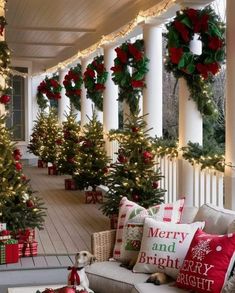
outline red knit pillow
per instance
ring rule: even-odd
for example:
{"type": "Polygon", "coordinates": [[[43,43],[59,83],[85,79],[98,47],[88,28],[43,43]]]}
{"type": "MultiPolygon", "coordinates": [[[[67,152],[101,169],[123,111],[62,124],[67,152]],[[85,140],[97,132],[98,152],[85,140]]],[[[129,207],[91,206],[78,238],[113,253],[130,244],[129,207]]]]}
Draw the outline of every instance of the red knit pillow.
{"type": "Polygon", "coordinates": [[[221,235],[215,235],[207,234],[199,229],[194,236],[189,249],[179,273],[177,278],[176,285],[181,288],[190,289],[203,293],[207,292],[220,293],[231,271],[235,256],[235,234],[221,235]]]}

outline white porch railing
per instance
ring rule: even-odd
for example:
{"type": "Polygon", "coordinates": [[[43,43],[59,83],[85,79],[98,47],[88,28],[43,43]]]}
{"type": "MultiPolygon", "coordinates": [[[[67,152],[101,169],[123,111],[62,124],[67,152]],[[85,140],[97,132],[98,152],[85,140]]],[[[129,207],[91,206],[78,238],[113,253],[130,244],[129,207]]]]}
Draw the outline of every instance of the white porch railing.
{"type": "MultiPolygon", "coordinates": [[[[213,169],[203,169],[202,171],[200,165],[196,164],[194,165],[190,165],[190,168],[192,168],[193,179],[192,186],[192,195],[184,195],[187,196],[193,196],[193,204],[198,207],[205,203],[213,204],[222,208],[224,204],[224,173],[213,169]]],[[[171,158],[168,156],[163,157],[156,157],[157,166],[160,170],[163,176],[162,180],[160,182],[160,187],[166,190],[165,197],[165,203],[176,201],[179,195],[179,188],[178,184],[179,180],[179,158],[171,158]]],[[[118,141],[112,141],[107,143],[109,155],[111,157],[111,161],[114,162],[117,160],[118,145],[118,141]]]]}
{"type": "MultiPolygon", "coordinates": [[[[213,169],[205,169],[201,170],[200,165],[196,165],[191,166],[193,174],[193,180],[192,193],[194,206],[200,206],[205,203],[209,203],[223,208],[224,202],[224,173],[217,171],[213,169]]],[[[163,176],[164,176],[160,182],[160,187],[166,190],[165,197],[165,202],[170,202],[175,201],[178,197],[178,176],[180,176],[179,172],[178,163],[179,163],[178,158],[171,159],[167,156],[163,157],[164,158],[157,157],[157,162],[163,176]]]]}

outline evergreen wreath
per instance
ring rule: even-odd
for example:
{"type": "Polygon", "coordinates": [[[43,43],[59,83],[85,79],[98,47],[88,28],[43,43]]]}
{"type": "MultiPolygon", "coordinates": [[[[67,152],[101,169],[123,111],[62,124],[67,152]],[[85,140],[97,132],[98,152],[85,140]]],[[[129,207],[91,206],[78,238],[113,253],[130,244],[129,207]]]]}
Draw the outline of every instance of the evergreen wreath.
{"type": "Polygon", "coordinates": [[[198,109],[202,115],[215,115],[217,111],[216,107],[212,100],[212,89],[213,77],[219,72],[221,65],[224,61],[225,53],[224,25],[220,20],[211,7],[208,6],[201,10],[197,10],[190,8],[177,12],[177,14],[173,21],[167,25],[167,31],[166,35],[168,55],[167,55],[165,64],[167,72],[172,72],[177,79],[182,77],[186,80],[190,93],[192,99],[196,102],[198,109]],[[195,34],[198,34],[202,44],[202,54],[200,55],[193,54],[190,50],[190,42],[193,38],[195,34]]]}
{"type": "Polygon", "coordinates": [[[74,106],[76,109],[80,111],[81,109],[81,88],[83,81],[82,76],[82,72],[81,65],[77,63],[76,67],[71,68],[68,72],[64,79],[63,84],[65,88],[66,92],[66,96],[70,99],[70,101],[74,106]]]}
{"type": "Polygon", "coordinates": [[[110,68],[113,72],[112,75],[112,79],[115,84],[119,86],[119,101],[126,101],[130,108],[130,111],[133,113],[137,110],[138,106],[138,101],[142,93],[143,88],[146,87],[145,81],[144,81],[146,73],[148,72],[148,60],[144,53],[144,40],[137,40],[133,43],[127,42],[123,44],[115,49],[117,56],[114,60],[114,67],[110,68]],[[130,72],[130,68],[132,69],[132,73],[130,72]]]}
{"type": "Polygon", "coordinates": [[[56,76],[53,77],[49,78],[47,77],[40,83],[37,89],[37,102],[39,106],[40,109],[44,110],[47,106],[47,99],[45,98],[45,94],[49,100],[53,100],[58,101],[60,98],[61,100],[61,91],[62,87],[59,83],[56,76]]]}
{"type": "Polygon", "coordinates": [[[84,73],[84,83],[85,87],[87,90],[87,98],[91,99],[94,103],[97,108],[101,111],[103,111],[103,93],[105,89],[105,82],[107,81],[108,73],[105,68],[104,63],[104,58],[102,54],[101,56],[95,57],[92,62],[88,65],[85,72],[84,73]]]}

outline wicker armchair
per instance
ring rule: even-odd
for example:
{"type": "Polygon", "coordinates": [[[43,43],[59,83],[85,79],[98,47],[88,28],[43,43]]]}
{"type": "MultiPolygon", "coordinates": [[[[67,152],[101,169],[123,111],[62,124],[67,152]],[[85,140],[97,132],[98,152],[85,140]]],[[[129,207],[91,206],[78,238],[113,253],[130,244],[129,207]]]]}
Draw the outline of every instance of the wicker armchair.
{"type": "Polygon", "coordinates": [[[113,253],[114,243],[115,245],[115,240],[116,230],[106,230],[108,231],[97,232],[92,234],[91,241],[91,246],[92,252],[100,263],[102,261],[107,261],[108,259],[112,257],[113,253]]]}

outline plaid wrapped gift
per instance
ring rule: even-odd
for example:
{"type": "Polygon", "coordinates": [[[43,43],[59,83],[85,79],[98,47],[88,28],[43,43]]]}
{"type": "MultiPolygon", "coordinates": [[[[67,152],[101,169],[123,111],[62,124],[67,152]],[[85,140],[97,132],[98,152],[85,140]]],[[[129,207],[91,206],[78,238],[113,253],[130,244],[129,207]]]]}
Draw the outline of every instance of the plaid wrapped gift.
{"type": "Polygon", "coordinates": [[[65,186],[65,190],[77,190],[76,183],[74,179],[64,179],[65,186]]]}
{"type": "Polygon", "coordinates": [[[16,238],[19,242],[20,243],[29,242],[33,242],[35,239],[35,229],[28,228],[25,230],[18,230],[16,234],[15,233],[14,238],[16,238]]]}
{"type": "Polygon", "coordinates": [[[6,240],[0,241],[0,264],[17,263],[19,259],[18,246],[18,241],[14,239],[8,239],[10,240],[6,240]]]}
{"type": "Polygon", "coordinates": [[[19,250],[18,248],[19,257],[36,256],[38,252],[38,242],[34,241],[33,242],[29,242],[19,243],[19,250]]]}

